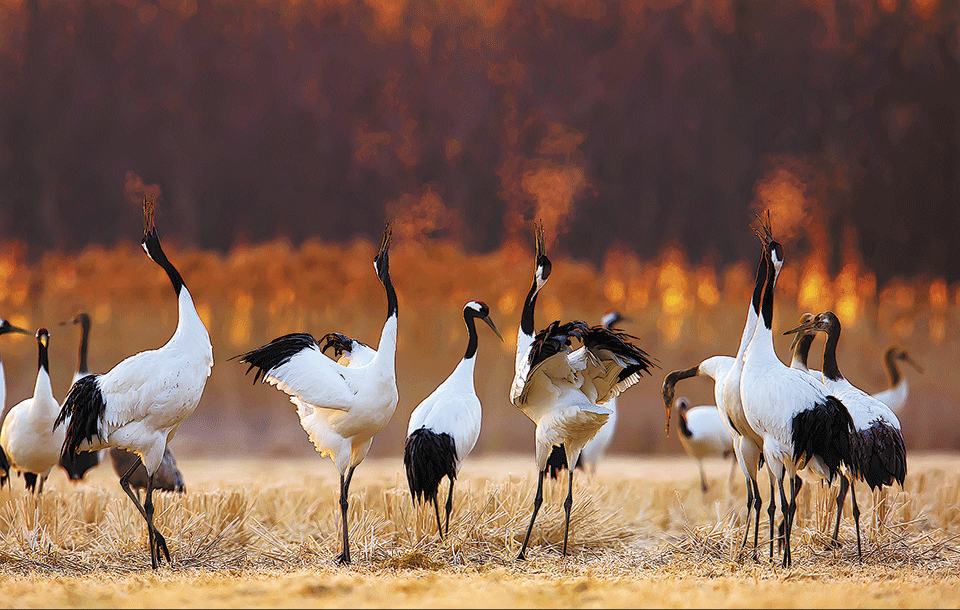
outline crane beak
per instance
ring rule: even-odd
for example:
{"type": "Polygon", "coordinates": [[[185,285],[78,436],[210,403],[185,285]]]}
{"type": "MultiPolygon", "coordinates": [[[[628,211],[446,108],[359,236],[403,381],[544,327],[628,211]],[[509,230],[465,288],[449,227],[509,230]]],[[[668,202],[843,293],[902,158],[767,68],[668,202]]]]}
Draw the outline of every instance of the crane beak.
{"type": "Polygon", "coordinates": [[[908,363],[912,365],[916,370],[922,374],[924,372],[921,366],[908,355],[905,352],[904,355],[903,360],[908,363]]]}
{"type": "Polygon", "coordinates": [[[491,317],[488,315],[481,318],[481,319],[488,324],[502,342],[504,340],[502,335],[495,325],[491,317]]]}
{"type": "Polygon", "coordinates": [[[384,229],[381,245],[378,254],[382,254],[386,252],[389,248],[391,244],[392,238],[392,222],[387,222],[384,229]]]}
{"type": "Polygon", "coordinates": [[[537,259],[545,255],[545,245],[544,232],[542,222],[539,222],[535,227],[536,247],[537,259]]]}
{"type": "Polygon", "coordinates": [[[665,436],[669,438],[670,421],[671,417],[675,391],[675,377],[671,372],[664,380],[661,390],[665,408],[665,436]]]}
{"type": "Polygon", "coordinates": [[[29,335],[34,336],[35,333],[8,323],[7,323],[6,327],[0,330],[0,334],[13,333],[17,333],[29,335]]]}

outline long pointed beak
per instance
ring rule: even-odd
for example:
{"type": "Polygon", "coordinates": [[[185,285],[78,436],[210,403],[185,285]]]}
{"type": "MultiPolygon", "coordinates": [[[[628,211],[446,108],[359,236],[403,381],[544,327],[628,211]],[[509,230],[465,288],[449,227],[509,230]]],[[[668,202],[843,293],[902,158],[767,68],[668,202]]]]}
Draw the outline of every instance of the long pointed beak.
{"type": "Polygon", "coordinates": [[[392,223],[388,221],[385,226],[381,244],[379,251],[381,254],[385,252],[389,249],[392,239],[392,223]]]}
{"type": "Polygon", "coordinates": [[[7,327],[2,334],[11,333],[18,333],[33,336],[35,335],[35,333],[19,327],[15,326],[9,323],[7,327]]]}
{"type": "Polygon", "coordinates": [[[665,436],[669,438],[670,421],[672,413],[672,409],[674,396],[674,381],[669,374],[665,379],[661,391],[665,408],[665,436]]]}
{"type": "Polygon", "coordinates": [[[537,224],[535,231],[536,239],[536,244],[537,258],[545,255],[545,247],[544,232],[542,222],[537,224]]]}
{"type": "Polygon", "coordinates": [[[796,335],[790,347],[791,352],[800,340],[813,328],[813,322],[806,322],[794,328],[783,333],[785,335],[796,333],[796,335]]]}
{"type": "Polygon", "coordinates": [[[908,355],[905,354],[903,360],[907,362],[913,366],[916,370],[922,374],[924,372],[921,366],[908,355]]]}
{"type": "Polygon", "coordinates": [[[481,319],[488,324],[498,337],[502,341],[504,341],[503,337],[499,330],[498,330],[490,316],[489,315],[482,318],[481,319]]]}

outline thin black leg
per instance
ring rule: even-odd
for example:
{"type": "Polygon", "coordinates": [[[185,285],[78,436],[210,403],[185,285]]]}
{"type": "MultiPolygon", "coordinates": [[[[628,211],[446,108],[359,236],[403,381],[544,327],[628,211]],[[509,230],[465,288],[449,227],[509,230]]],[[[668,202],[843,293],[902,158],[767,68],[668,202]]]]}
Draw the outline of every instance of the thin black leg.
{"type": "Polygon", "coordinates": [[[538,484],[536,496],[534,502],[534,508],[530,523],[519,555],[517,560],[526,560],[526,551],[529,540],[535,520],[543,500],[543,482],[546,471],[546,469],[538,473],[538,484]]]}
{"type": "Polygon", "coordinates": [[[753,489],[752,482],[749,477],[746,480],[747,496],[746,509],[747,507],[746,519],[746,526],[743,541],[741,547],[741,551],[744,549],[749,536],[750,526],[750,517],[753,506],[753,489]]]}
{"type": "Polygon", "coordinates": [[[353,466],[348,469],[346,476],[341,475],[341,488],[340,503],[342,519],[342,552],[337,558],[338,563],[342,565],[351,563],[349,548],[348,529],[347,515],[348,507],[348,494],[349,486],[356,466],[353,466]]]}
{"type": "Polygon", "coordinates": [[[762,507],[762,499],[760,495],[758,485],[755,479],[750,479],[749,483],[750,483],[753,489],[754,497],[754,513],[755,517],[754,528],[754,534],[753,555],[755,562],[757,558],[758,537],[760,518],[760,514],[762,507]]]}
{"type": "Polygon", "coordinates": [[[449,489],[447,501],[445,507],[445,513],[446,511],[445,520],[445,527],[447,535],[449,534],[449,524],[450,514],[452,510],[452,499],[453,495],[454,479],[450,477],[449,482],[449,489]]]}
{"type": "Polygon", "coordinates": [[[154,506],[152,498],[154,483],[154,476],[149,474],[144,504],[143,506],[148,526],[149,540],[151,551],[151,558],[154,570],[158,567],[161,560],[161,553],[169,565],[170,557],[164,537],[160,534],[154,524],[154,506]]]}
{"type": "Polygon", "coordinates": [[[433,498],[433,503],[435,510],[436,520],[437,522],[439,535],[441,540],[443,539],[443,529],[441,523],[439,512],[439,508],[438,501],[435,494],[433,498]]]}
{"type": "Polygon", "coordinates": [[[837,516],[832,540],[834,547],[839,547],[838,535],[840,522],[842,514],[842,509],[846,494],[848,490],[849,483],[846,476],[841,475],[840,480],[840,486],[836,500],[837,510],[837,516]]]}
{"type": "Polygon", "coordinates": [[[142,506],[138,496],[133,490],[130,485],[129,480],[136,468],[141,465],[142,461],[139,455],[131,467],[127,470],[125,474],[120,477],[119,482],[124,492],[131,498],[142,517],[146,520],[147,516],[143,506],[142,506]]]}
{"type": "MultiPolygon", "coordinates": [[[[771,475],[770,484],[770,499],[768,507],[768,511],[770,538],[770,560],[772,560],[774,556],[774,544],[775,536],[774,532],[775,528],[776,502],[776,492],[774,479],[771,475]]],[[[782,543],[782,537],[776,537],[778,548],[778,553],[782,543]]]]}
{"type": "Polygon", "coordinates": [[[851,483],[850,490],[852,505],[852,511],[855,521],[857,540],[858,558],[862,563],[861,539],[859,517],[860,519],[860,513],[856,499],[854,486],[851,483]]]}
{"type": "Polygon", "coordinates": [[[784,520],[785,525],[784,546],[782,567],[787,567],[791,564],[790,547],[790,542],[789,503],[787,499],[784,487],[784,479],[785,469],[783,469],[781,476],[778,480],[781,502],[781,514],[784,520]]]}
{"type": "Polygon", "coordinates": [[[565,530],[564,535],[563,556],[566,556],[569,528],[571,509],[572,509],[573,497],[572,487],[573,483],[573,469],[569,469],[569,475],[568,494],[563,506],[565,511],[565,530]]]}

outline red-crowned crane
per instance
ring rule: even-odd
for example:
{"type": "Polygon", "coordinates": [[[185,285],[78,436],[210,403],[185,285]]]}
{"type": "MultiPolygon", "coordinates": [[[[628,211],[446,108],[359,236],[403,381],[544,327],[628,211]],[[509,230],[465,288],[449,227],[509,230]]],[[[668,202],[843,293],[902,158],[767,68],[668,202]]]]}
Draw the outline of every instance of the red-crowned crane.
{"type": "Polygon", "coordinates": [[[783,262],[783,247],[771,236],[769,225],[763,225],[764,233],[757,232],[764,244],[767,260],[767,279],[763,294],[760,320],[745,353],[740,387],[743,410],[750,425],[763,439],[763,455],[769,472],[775,477],[779,488],[784,527],[783,567],[792,564],[790,539],[797,494],[799,490],[797,471],[806,466],[829,482],[839,473],[842,464],[850,465],[853,422],[845,406],[807,373],[787,366],[779,358],[774,350],[772,328],[774,292],[778,274],[783,262]],[[791,496],[788,501],[783,480],[788,479],[791,485],[791,496]]]}
{"type": "Polygon", "coordinates": [[[49,364],[49,331],[41,327],[36,334],[38,345],[38,372],[33,396],[14,405],[7,414],[0,429],[0,443],[9,462],[9,468],[16,470],[24,476],[26,488],[39,495],[51,469],[56,466],[64,440],[65,426],[53,423],[57,421],[60,405],[54,397],[50,381],[49,364]]]}
{"type": "MultiPolygon", "coordinates": [[[[700,476],[702,493],[706,493],[708,489],[703,463],[703,458],[717,456],[727,459],[733,455],[733,439],[717,405],[702,405],[691,408],[689,398],[679,397],[674,400],[678,414],[678,426],[680,433],[679,439],[687,454],[697,462],[700,476]]],[[[731,479],[737,466],[736,460],[731,460],[731,479]]]]}
{"type": "Polygon", "coordinates": [[[392,232],[389,222],[385,227],[380,248],[374,259],[375,271],[386,292],[387,314],[377,351],[337,333],[326,335],[327,344],[322,348],[312,335],[302,332],[282,336],[265,345],[233,358],[249,365],[247,373],[256,368],[253,380],[270,383],[290,396],[290,400],[296,405],[301,424],[321,456],[329,456],[340,472],[340,501],[342,525],[342,551],[336,560],[342,564],[350,563],[347,514],[349,486],[356,468],[365,458],[373,438],[390,421],[398,402],[395,367],[398,325],[398,301],[389,273],[389,250],[392,232]],[[332,346],[342,363],[334,361],[323,353],[332,346]],[[362,347],[353,355],[354,346],[362,347]]]}
{"type": "Polygon", "coordinates": [[[802,337],[812,331],[825,333],[827,337],[823,352],[822,381],[828,391],[842,401],[852,418],[854,429],[851,439],[851,458],[847,476],[841,478],[837,502],[837,518],[833,541],[837,540],[842,507],[848,488],[851,494],[852,510],[856,526],[858,550],[858,556],[862,557],[860,539],[859,512],[852,483],[855,479],[863,480],[873,489],[890,486],[895,482],[902,487],[907,471],[905,446],[898,417],[886,404],[857,387],[844,378],[838,367],[836,351],[841,331],[840,321],[832,311],[825,311],[784,334],[795,333],[802,337]]]}
{"type": "Polygon", "coordinates": [[[445,533],[441,525],[437,495],[440,482],[446,476],[449,480],[449,489],[445,509],[445,527],[448,534],[454,482],[465,458],[472,451],[479,437],[482,413],[480,401],[475,391],[474,374],[478,344],[476,319],[484,321],[502,341],[502,336],[490,316],[489,307],[481,301],[470,301],[463,307],[463,316],[468,335],[466,352],[450,376],[416,407],[410,416],[403,458],[408,485],[414,502],[433,503],[440,537],[445,533]]]}
{"type": "MultiPolygon", "coordinates": [[[[536,262],[533,282],[524,303],[519,326],[514,379],[510,391],[511,402],[535,423],[536,461],[538,469],[538,484],[532,516],[518,559],[524,559],[534,523],[543,499],[543,481],[547,468],[547,460],[554,446],[564,445],[568,464],[576,464],[582,449],[608,419],[611,412],[603,404],[637,382],[654,364],[649,355],[631,342],[637,339],[623,332],[598,326],[591,327],[581,321],[562,323],[555,321],[539,332],[535,330],[534,313],[537,297],[550,275],[552,264],[546,256],[542,224],[536,228],[536,262]]],[[[568,494],[564,503],[565,519],[563,555],[566,555],[571,507],[573,502],[573,469],[568,469],[568,494]]]]}
{"type": "MultiPolygon", "coordinates": [[[[0,487],[1,489],[8,479],[9,467],[9,461],[1,445],[0,448],[0,487]]],[[[7,320],[0,318],[0,335],[11,333],[18,333],[32,335],[34,334],[29,331],[13,325],[7,320]]],[[[5,375],[3,367],[2,359],[0,359],[0,411],[4,410],[5,404],[6,390],[5,375]]]]}
{"type": "MultiPolygon", "coordinates": [[[[112,447],[98,451],[82,451],[78,453],[65,452],[61,455],[59,464],[65,471],[72,482],[82,480],[90,469],[98,465],[104,456],[109,453],[115,473],[121,477],[133,466],[137,458],[136,454],[117,447],[112,447]]],[[[165,450],[160,467],[154,475],[154,489],[168,491],[185,492],[184,480],[168,445],[165,450]]],[[[79,325],[81,329],[81,337],[78,354],[77,367],[71,384],[91,373],[88,364],[89,339],[91,324],[90,316],[84,312],[79,312],[70,320],[60,322],[61,326],[70,323],[79,325]]],[[[129,480],[132,487],[138,490],[146,490],[148,476],[142,463],[135,468],[129,480]]]]}
{"type": "MultiPolygon", "coordinates": [[[[733,441],[733,449],[746,481],[747,497],[746,525],[742,546],[745,547],[750,532],[750,513],[754,512],[754,556],[757,549],[760,513],[762,502],[757,481],[761,454],[762,440],[758,433],[749,425],[744,414],[740,396],[740,381],[746,349],[755,332],[759,316],[762,295],[767,277],[766,252],[762,251],[758,266],[753,294],[749,303],[745,324],[736,356],[713,356],[688,369],[672,371],[665,377],[661,390],[665,408],[666,420],[665,432],[669,436],[670,417],[674,401],[675,385],[679,380],[696,376],[705,376],[714,380],[714,394],[718,409],[733,441]]],[[[771,542],[771,557],[774,549],[771,542]]],[[[771,479],[771,496],[773,491],[771,479]]]]}
{"type": "MultiPolygon", "coordinates": [[[[583,448],[575,467],[584,470],[589,470],[591,474],[595,474],[598,462],[610,444],[615,430],[618,410],[617,405],[617,398],[613,397],[604,404],[611,412],[607,421],[590,441],[583,448]]],[[[548,459],[547,466],[549,476],[553,479],[557,479],[560,472],[567,468],[565,447],[561,446],[554,446],[548,459]]],[[[604,328],[620,330],[615,326],[626,319],[620,312],[611,310],[602,317],[601,324],[604,328]]]]}
{"type": "Polygon", "coordinates": [[[889,381],[889,388],[871,395],[887,405],[895,413],[899,413],[906,402],[909,392],[909,383],[907,378],[902,375],[897,362],[902,361],[910,364],[919,372],[923,372],[921,368],[902,347],[895,345],[888,347],[885,351],[883,358],[889,381]]]}
{"type": "Polygon", "coordinates": [[[63,404],[57,423],[69,421],[62,451],[71,453],[115,447],[130,450],[140,458],[120,479],[121,487],[134,503],[147,524],[152,567],[156,569],[164,557],[169,564],[170,556],[165,539],[155,526],[153,497],[154,477],[161,464],[167,444],[175,435],[178,428],[197,407],[214,362],[210,338],[181,275],[163,252],[155,224],[153,200],[144,200],[144,235],[140,243],[147,256],[165,271],[176,294],[178,305],[178,325],[171,338],[160,348],[140,352],[123,360],[106,373],[86,375],[73,384],[63,404]],[[129,485],[135,467],[142,463],[146,469],[148,480],[143,504],[129,485]]]}

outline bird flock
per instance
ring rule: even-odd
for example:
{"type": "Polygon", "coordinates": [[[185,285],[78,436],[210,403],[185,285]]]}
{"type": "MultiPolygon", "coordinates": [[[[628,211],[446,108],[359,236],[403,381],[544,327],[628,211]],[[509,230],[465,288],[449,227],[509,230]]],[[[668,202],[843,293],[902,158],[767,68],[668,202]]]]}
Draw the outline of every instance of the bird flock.
{"type": "MultiPolygon", "coordinates": [[[[768,499],[770,559],[777,539],[784,568],[792,564],[790,539],[799,491],[805,479],[838,484],[836,525],[832,539],[837,544],[842,507],[849,492],[860,553],[860,530],[854,483],[862,480],[872,489],[905,483],[906,451],[897,414],[910,390],[897,362],[916,364],[902,348],[893,345],[884,355],[891,387],[873,396],[843,377],[836,358],[842,323],[832,311],[803,314],[799,325],[783,334],[795,334],[790,365],[781,362],[772,345],[775,285],[785,260],[784,247],[774,238],[768,216],[755,231],[762,246],[742,336],[734,356],[715,355],[666,375],[661,388],[669,436],[672,409],[676,406],[681,445],[697,463],[703,493],[709,488],[702,462],[708,456],[732,457],[730,480],[739,469],[747,484],[744,549],[753,523],[753,558],[757,559],[762,500],[758,474],[765,467],[771,484],[768,499]],[[688,398],[674,396],[677,382],[697,375],[713,379],[715,404],[692,407],[688,398]],[[825,336],[822,372],[807,368],[808,351],[818,335],[825,336]],[[775,534],[776,508],[780,509],[779,531],[775,534]]],[[[154,490],[185,492],[184,479],[168,446],[180,426],[197,407],[214,363],[213,347],[183,277],[163,252],[155,221],[154,201],[145,199],[142,249],[167,274],[177,300],[178,322],[172,337],[163,346],[131,355],[103,374],[90,372],[87,359],[91,321],[84,311],[59,325],[78,325],[81,332],[76,373],[62,403],[55,398],[49,373],[49,330],[41,327],[34,333],[0,319],[0,333],[35,334],[39,354],[34,394],[9,408],[0,427],[0,487],[13,472],[23,476],[28,490],[39,495],[52,469],[58,465],[76,482],[109,455],[121,487],[145,522],[152,568],[172,560],[166,540],[155,523],[154,490]]],[[[616,398],[661,364],[638,345],[639,339],[618,328],[626,317],[611,310],[595,326],[581,320],[535,322],[536,303],[552,272],[542,225],[536,224],[533,277],[519,317],[514,377],[507,393],[511,403],[533,422],[537,489],[518,560],[524,560],[543,500],[544,480],[567,474],[562,555],[567,556],[576,469],[593,474],[613,435],[617,413],[616,398]]],[[[399,307],[390,272],[391,226],[388,222],[372,265],[386,296],[386,316],[376,348],[336,331],[318,338],[298,329],[229,359],[247,367],[254,384],[268,383],[289,396],[305,432],[321,457],[329,457],[340,474],[341,565],[351,563],[348,517],[351,481],[377,434],[391,421],[399,400],[396,372],[399,307]]],[[[472,299],[462,307],[467,349],[448,377],[411,412],[403,452],[403,466],[413,505],[432,505],[440,539],[449,533],[455,480],[481,434],[482,408],[473,383],[482,321],[503,341],[487,303],[472,299]],[[442,519],[439,498],[443,478],[449,480],[442,519]]],[[[6,395],[0,361],[0,405],[6,395]]]]}

